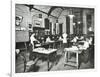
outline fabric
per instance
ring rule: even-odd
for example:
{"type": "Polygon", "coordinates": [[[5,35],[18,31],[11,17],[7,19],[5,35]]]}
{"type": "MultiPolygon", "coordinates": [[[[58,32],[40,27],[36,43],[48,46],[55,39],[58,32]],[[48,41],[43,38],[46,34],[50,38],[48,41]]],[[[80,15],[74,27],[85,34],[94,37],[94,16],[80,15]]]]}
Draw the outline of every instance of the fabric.
{"type": "Polygon", "coordinates": [[[89,42],[90,45],[92,45],[92,39],[93,41],[92,37],[90,37],[89,42]]]}
{"type": "Polygon", "coordinates": [[[88,47],[89,49],[89,43],[86,41],[85,40],[83,47],[87,49],[88,47]]]}
{"type": "Polygon", "coordinates": [[[77,36],[75,37],[74,38],[71,42],[77,42],[78,38],[77,36]]]}
{"type": "Polygon", "coordinates": [[[46,40],[46,42],[50,42],[51,40],[49,36],[46,40]]]}
{"type": "Polygon", "coordinates": [[[77,42],[77,39],[75,38],[71,41],[73,42],[77,42]]]}
{"type": "Polygon", "coordinates": [[[59,40],[62,40],[62,37],[60,35],[59,40]]]}

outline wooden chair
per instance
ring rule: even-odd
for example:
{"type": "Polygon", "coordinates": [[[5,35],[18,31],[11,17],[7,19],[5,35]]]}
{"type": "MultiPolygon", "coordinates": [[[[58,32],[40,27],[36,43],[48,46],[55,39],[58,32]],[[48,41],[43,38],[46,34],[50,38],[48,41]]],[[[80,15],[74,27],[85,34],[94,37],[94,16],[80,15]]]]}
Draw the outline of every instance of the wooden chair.
{"type": "Polygon", "coordinates": [[[27,61],[25,55],[21,55],[23,59],[24,63],[24,72],[28,72],[31,66],[33,66],[37,63],[38,59],[37,57],[35,60],[31,60],[27,61]]]}
{"type": "Polygon", "coordinates": [[[23,60],[24,64],[24,72],[28,72],[30,67],[33,65],[35,65],[37,62],[38,58],[34,60],[27,60],[25,52],[20,52],[19,55],[19,57],[23,60]]]}

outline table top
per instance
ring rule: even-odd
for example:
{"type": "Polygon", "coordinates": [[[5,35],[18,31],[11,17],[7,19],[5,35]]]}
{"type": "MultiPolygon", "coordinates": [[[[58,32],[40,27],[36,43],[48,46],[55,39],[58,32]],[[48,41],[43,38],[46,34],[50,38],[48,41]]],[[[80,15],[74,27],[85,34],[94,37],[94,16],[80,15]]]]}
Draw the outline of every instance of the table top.
{"type": "Polygon", "coordinates": [[[56,40],[58,41],[53,41],[42,43],[41,42],[41,46],[44,45],[46,45],[57,42],[61,42],[61,40],[56,40]]]}
{"type": "Polygon", "coordinates": [[[64,51],[70,52],[74,52],[77,53],[75,52],[81,53],[83,49],[79,49],[77,46],[73,46],[69,48],[65,48],[64,51]]]}
{"type": "Polygon", "coordinates": [[[57,51],[57,49],[50,49],[40,48],[36,48],[32,51],[35,52],[45,54],[50,54],[57,51]]]}

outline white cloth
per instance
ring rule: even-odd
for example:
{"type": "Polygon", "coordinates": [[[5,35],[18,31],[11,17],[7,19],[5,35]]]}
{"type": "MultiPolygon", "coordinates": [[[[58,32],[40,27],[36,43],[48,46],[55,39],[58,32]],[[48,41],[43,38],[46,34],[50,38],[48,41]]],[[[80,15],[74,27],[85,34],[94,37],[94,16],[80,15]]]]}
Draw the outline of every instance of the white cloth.
{"type": "Polygon", "coordinates": [[[92,43],[92,39],[93,41],[92,37],[90,37],[89,42],[90,46],[92,43]]]}
{"type": "Polygon", "coordinates": [[[51,40],[49,36],[47,39],[46,37],[46,42],[50,42],[51,40]]]}
{"type": "Polygon", "coordinates": [[[84,38],[82,35],[80,39],[83,40],[84,38]]]}
{"type": "Polygon", "coordinates": [[[75,38],[70,42],[77,42],[77,39],[75,38]]]}
{"type": "Polygon", "coordinates": [[[89,44],[86,40],[84,43],[84,47],[87,48],[89,47],[89,44]]]}
{"type": "Polygon", "coordinates": [[[89,42],[85,41],[84,41],[84,45],[79,46],[80,50],[81,49],[87,50],[85,49],[89,48],[89,42]]]}
{"type": "Polygon", "coordinates": [[[71,42],[77,42],[78,38],[77,36],[75,37],[74,38],[71,42]]]}
{"type": "Polygon", "coordinates": [[[74,38],[79,39],[77,36],[74,38]]]}
{"type": "Polygon", "coordinates": [[[63,43],[67,43],[67,34],[65,32],[63,35],[63,43]]]}
{"type": "Polygon", "coordinates": [[[34,43],[32,42],[37,41],[34,36],[34,34],[32,34],[30,38],[31,44],[34,45],[34,43]]]}
{"type": "Polygon", "coordinates": [[[62,40],[62,37],[60,35],[59,40],[62,40]]]}
{"type": "Polygon", "coordinates": [[[20,51],[20,49],[17,49],[15,51],[18,55],[20,51]]]}
{"type": "Polygon", "coordinates": [[[50,54],[57,51],[57,49],[47,49],[49,50],[42,48],[37,48],[32,51],[35,52],[36,52],[44,54],[50,54]]]}

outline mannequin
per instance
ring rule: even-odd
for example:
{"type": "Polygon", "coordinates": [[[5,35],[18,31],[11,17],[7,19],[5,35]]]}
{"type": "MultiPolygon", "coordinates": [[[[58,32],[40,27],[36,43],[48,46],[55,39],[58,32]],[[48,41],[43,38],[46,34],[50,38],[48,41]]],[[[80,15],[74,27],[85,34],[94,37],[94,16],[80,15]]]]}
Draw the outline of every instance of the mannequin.
{"type": "Polygon", "coordinates": [[[63,35],[63,46],[64,48],[67,47],[67,34],[65,33],[63,33],[62,37],[63,35]]]}

